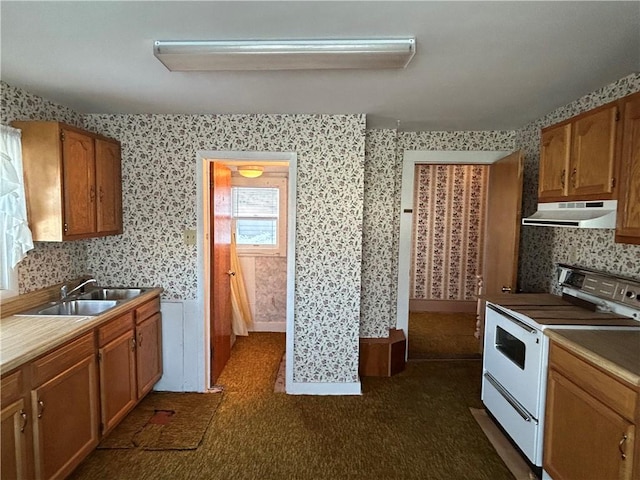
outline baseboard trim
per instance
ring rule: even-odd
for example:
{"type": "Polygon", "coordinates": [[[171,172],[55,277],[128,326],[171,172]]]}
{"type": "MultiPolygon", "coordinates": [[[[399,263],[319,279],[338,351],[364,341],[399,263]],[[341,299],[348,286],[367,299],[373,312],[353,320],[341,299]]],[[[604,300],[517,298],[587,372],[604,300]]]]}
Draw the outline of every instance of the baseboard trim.
{"type": "Polygon", "coordinates": [[[359,382],[343,383],[305,383],[295,382],[286,384],[286,393],[293,395],[361,395],[361,383],[359,382]]]}
{"type": "Polygon", "coordinates": [[[252,328],[249,329],[249,332],[282,332],[282,333],[286,332],[286,322],[254,322],[252,328]]]}
{"type": "Polygon", "coordinates": [[[476,313],[477,309],[477,301],[438,300],[431,300],[409,299],[409,312],[448,312],[471,313],[476,313]]]}

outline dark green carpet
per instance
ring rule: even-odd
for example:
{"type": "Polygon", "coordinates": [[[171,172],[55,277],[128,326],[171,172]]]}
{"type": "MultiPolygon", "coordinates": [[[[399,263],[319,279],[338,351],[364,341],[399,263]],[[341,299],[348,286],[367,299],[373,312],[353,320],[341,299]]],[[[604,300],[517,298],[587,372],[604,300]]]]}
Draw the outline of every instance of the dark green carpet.
{"type": "Polygon", "coordinates": [[[468,407],[482,407],[479,398],[481,365],[479,361],[453,361],[409,362],[405,371],[391,378],[363,378],[363,396],[337,397],[293,396],[273,393],[273,385],[285,343],[284,334],[255,333],[239,339],[233,349],[232,358],[218,382],[226,387],[224,395],[198,450],[187,451],[97,450],[84,461],[70,478],[77,479],[396,479],[475,479],[496,480],[513,478],[472,417],[468,407]]]}
{"type": "Polygon", "coordinates": [[[479,349],[479,342],[474,336],[476,325],[476,315],[472,313],[410,312],[409,317],[408,340],[408,359],[445,359],[480,358],[479,349]]]}

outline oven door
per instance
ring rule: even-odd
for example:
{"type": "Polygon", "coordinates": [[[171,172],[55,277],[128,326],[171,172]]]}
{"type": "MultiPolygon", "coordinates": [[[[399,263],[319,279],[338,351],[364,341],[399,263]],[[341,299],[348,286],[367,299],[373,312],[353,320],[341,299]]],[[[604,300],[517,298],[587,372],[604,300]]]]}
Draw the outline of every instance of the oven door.
{"type": "Polygon", "coordinates": [[[540,408],[539,399],[542,386],[542,332],[526,324],[505,310],[492,304],[487,303],[484,348],[484,372],[489,374],[505,391],[531,414],[535,420],[539,420],[540,408]]]}

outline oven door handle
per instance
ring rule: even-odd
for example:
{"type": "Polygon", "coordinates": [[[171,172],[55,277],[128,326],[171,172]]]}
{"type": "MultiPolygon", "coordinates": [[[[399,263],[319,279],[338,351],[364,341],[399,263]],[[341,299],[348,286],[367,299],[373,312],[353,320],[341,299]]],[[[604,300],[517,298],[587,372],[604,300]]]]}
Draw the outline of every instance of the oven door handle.
{"type": "Polygon", "coordinates": [[[536,334],[537,330],[518,319],[513,316],[507,312],[500,308],[491,304],[487,304],[487,308],[491,309],[516,325],[521,328],[529,332],[529,333],[536,334]]]}
{"type": "Polygon", "coordinates": [[[486,372],[485,371],[484,376],[486,379],[498,392],[514,409],[525,421],[529,422],[534,421],[536,424],[537,422],[513,397],[490,373],[486,372]]]}

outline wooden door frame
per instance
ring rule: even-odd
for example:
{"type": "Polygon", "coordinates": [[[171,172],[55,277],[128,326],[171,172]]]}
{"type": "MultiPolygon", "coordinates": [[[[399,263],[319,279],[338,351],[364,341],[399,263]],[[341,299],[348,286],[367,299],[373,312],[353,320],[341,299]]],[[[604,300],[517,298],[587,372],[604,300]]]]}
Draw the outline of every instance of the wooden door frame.
{"type": "Polygon", "coordinates": [[[396,329],[403,329],[408,345],[409,304],[413,214],[415,166],[423,164],[459,165],[480,164],[489,165],[512,153],[512,151],[437,151],[405,150],[403,154],[401,194],[400,223],[398,261],[397,303],[396,318],[396,329]]]}
{"type": "Polygon", "coordinates": [[[225,164],[247,161],[253,163],[289,162],[289,169],[287,195],[287,294],[286,321],[286,385],[293,385],[293,336],[295,303],[295,254],[297,154],[293,152],[222,151],[198,151],[196,164],[197,196],[197,287],[196,298],[198,318],[202,318],[201,328],[199,332],[202,342],[199,347],[198,357],[204,369],[198,374],[202,378],[203,392],[211,387],[210,382],[210,276],[211,272],[210,265],[211,260],[209,235],[210,227],[210,191],[209,187],[210,171],[213,163],[218,162],[225,164]]]}

